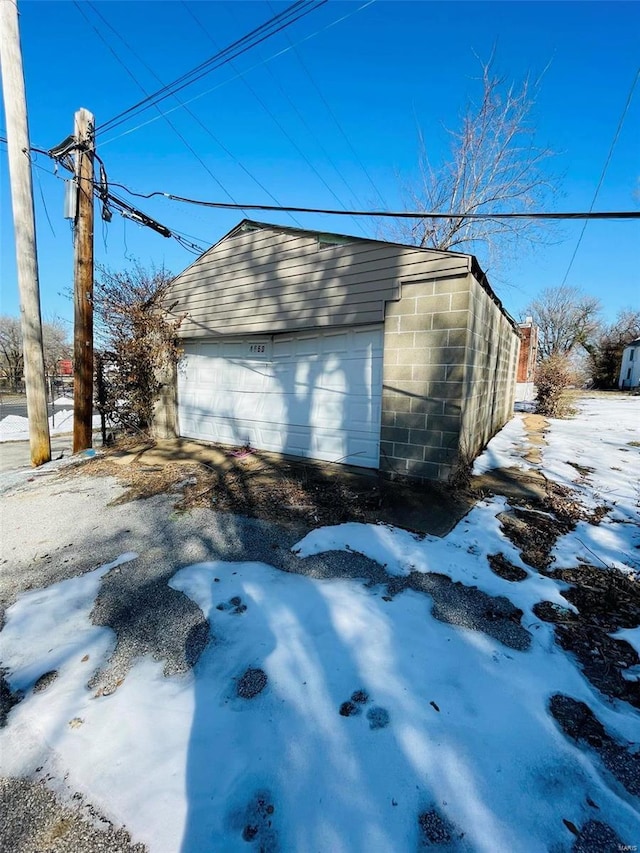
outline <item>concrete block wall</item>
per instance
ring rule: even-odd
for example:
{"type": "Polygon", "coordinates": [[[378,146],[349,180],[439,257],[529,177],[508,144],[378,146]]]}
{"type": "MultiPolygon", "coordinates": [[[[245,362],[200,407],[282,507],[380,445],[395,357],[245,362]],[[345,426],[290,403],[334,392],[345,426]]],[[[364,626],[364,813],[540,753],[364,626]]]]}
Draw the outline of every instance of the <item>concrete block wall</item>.
{"type": "Polygon", "coordinates": [[[516,365],[519,343],[517,332],[496,303],[470,272],[460,276],[421,282],[403,283],[400,301],[387,303],[385,316],[380,471],[421,479],[447,480],[460,456],[472,458],[510,417],[513,409],[516,365]]]}
{"type": "Polygon", "coordinates": [[[385,314],[380,471],[421,479],[446,480],[457,455],[460,435],[465,383],[465,363],[468,331],[471,275],[466,275],[402,284],[401,300],[387,303],[385,314]]]}
{"type": "Polygon", "coordinates": [[[469,332],[465,371],[465,402],[461,425],[461,453],[466,457],[473,458],[512,415],[515,395],[515,377],[520,344],[518,332],[504,314],[497,303],[493,301],[475,277],[471,276],[469,311],[469,332]]]}

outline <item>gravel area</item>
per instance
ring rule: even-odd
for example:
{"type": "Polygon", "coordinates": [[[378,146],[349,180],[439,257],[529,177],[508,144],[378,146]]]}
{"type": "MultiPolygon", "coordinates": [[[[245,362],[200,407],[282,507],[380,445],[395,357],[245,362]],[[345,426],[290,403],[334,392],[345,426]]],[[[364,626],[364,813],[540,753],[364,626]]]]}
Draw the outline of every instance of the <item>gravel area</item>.
{"type": "Polygon", "coordinates": [[[58,853],[144,853],[147,849],[143,844],[134,844],[125,828],[115,826],[99,813],[77,793],[67,804],[47,787],[44,781],[35,782],[24,779],[0,779],[0,812],[2,816],[2,825],[0,831],[0,850],[4,853],[42,853],[52,851],[58,853]]]}
{"type": "MultiPolygon", "coordinates": [[[[209,626],[198,607],[166,583],[180,567],[207,560],[255,561],[316,578],[359,578],[369,586],[383,585],[388,599],[409,589],[431,596],[435,618],[486,633],[512,648],[523,649],[529,646],[530,636],[520,623],[520,613],[505,599],[496,599],[440,575],[412,573],[408,578],[390,577],[381,565],[356,553],[339,551],[301,559],[290,550],[309,530],[297,524],[285,525],[203,509],[177,512],[175,506],[180,494],[162,495],[126,503],[116,503],[124,490],[114,479],[102,476],[58,477],[58,470],[65,461],[34,472],[0,475],[0,491],[3,495],[2,536],[0,555],[0,626],[5,609],[25,590],[45,587],[101,566],[128,551],[140,556],[111,570],[104,578],[92,614],[93,623],[110,627],[116,636],[114,651],[103,669],[93,674],[90,685],[97,692],[108,693],[116,689],[138,657],[148,654],[163,662],[165,674],[182,673],[195,663],[209,639],[209,626]]],[[[3,814],[7,815],[0,839],[2,851],[59,850],[81,853],[143,849],[129,844],[128,836],[110,825],[96,837],[94,825],[85,821],[90,806],[73,800],[73,792],[58,800],[41,783],[34,784],[32,780],[5,780],[3,787],[3,814]],[[50,835],[56,825],[68,828],[54,838],[50,835]]]]}

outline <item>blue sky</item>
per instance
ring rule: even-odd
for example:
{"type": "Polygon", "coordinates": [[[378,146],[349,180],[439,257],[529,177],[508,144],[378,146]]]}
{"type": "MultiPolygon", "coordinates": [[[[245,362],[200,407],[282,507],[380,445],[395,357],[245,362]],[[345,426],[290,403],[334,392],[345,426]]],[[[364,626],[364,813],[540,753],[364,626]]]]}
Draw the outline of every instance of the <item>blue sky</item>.
{"type": "MultiPolygon", "coordinates": [[[[588,210],[637,70],[640,54],[640,4],[633,2],[370,2],[331,2],[181,93],[196,115],[207,131],[180,108],[169,117],[210,171],[206,170],[162,118],[152,110],[98,136],[98,149],[111,180],[141,192],[160,191],[218,201],[229,200],[222,188],[241,203],[270,203],[269,192],[281,203],[317,207],[349,207],[402,209],[401,183],[417,177],[419,125],[435,161],[447,151],[446,127],[454,128],[468,98],[477,95],[478,58],[487,58],[496,45],[496,69],[514,81],[547,68],[533,115],[539,143],[558,151],[553,168],[561,177],[562,194],[550,205],[556,210],[588,210]]],[[[83,15],[74,2],[18,1],[32,145],[48,149],[72,132],[74,111],[82,106],[94,112],[98,127],[144,97],[137,83],[150,92],[187,71],[287,6],[268,2],[81,2],[83,15]]],[[[566,282],[602,299],[607,320],[625,306],[640,307],[640,273],[633,259],[640,244],[639,222],[590,222],[566,282]]],[[[34,176],[43,318],[71,320],[72,236],[63,215],[63,185],[45,156],[37,156],[34,176]]],[[[552,245],[521,253],[489,279],[514,317],[544,288],[561,285],[583,224],[571,221],[554,232],[552,245]]],[[[195,259],[183,247],[116,215],[109,226],[96,219],[96,261],[120,271],[132,257],[179,272],[195,259]]],[[[595,209],[630,210],[640,208],[640,84],[629,107],[595,209]]],[[[168,227],[193,236],[198,244],[207,248],[244,217],[240,211],[212,211],[158,199],[135,199],[122,195],[168,227]]],[[[0,147],[1,259],[1,312],[16,315],[19,310],[5,145],[0,147]]],[[[348,218],[302,215],[264,213],[253,218],[363,236],[359,224],[348,218]]],[[[373,221],[360,223],[369,237],[379,234],[373,221]]],[[[167,99],[161,108],[172,109],[177,103],[167,99]]]]}

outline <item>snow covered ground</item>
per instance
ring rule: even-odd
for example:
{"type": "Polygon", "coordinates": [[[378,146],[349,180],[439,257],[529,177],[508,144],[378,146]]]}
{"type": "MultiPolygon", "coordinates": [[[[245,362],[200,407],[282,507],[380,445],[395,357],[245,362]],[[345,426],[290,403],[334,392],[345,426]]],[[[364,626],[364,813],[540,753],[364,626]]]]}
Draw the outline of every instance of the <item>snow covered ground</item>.
{"type": "MultiPolygon", "coordinates": [[[[49,419],[49,425],[50,435],[60,435],[73,432],[73,399],[66,397],[60,397],[55,400],[53,404],[58,410],[49,419]]],[[[28,418],[15,415],[9,415],[0,420],[0,442],[9,441],[20,441],[29,440],[28,418]]],[[[93,429],[100,429],[100,416],[93,416],[93,429]]]]}
{"type": "Polygon", "coordinates": [[[589,509],[607,505],[609,511],[599,526],[580,521],[576,530],[558,542],[554,551],[555,567],[560,568],[572,566],[581,561],[606,567],[615,566],[625,572],[640,572],[640,564],[638,523],[640,503],[640,399],[633,397],[594,397],[581,400],[579,417],[567,420],[554,420],[546,437],[547,445],[543,450],[542,463],[536,465],[524,460],[523,455],[526,451],[526,435],[522,415],[517,416],[493,439],[474,465],[474,473],[479,474],[492,468],[513,466],[539,469],[550,479],[575,491],[581,503],[589,509]]]}
{"type": "MultiPolygon", "coordinates": [[[[504,497],[481,501],[444,540],[381,525],[346,524],[312,531],[293,548],[300,558],[328,551],[358,551],[382,564],[391,579],[433,571],[494,596],[505,596],[524,612],[521,622],[532,637],[524,650],[512,647],[484,633],[433,618],[431,597],[410,589],[391,598],[383,588],[352,579],[319,579],[284,573],[264,563],[206,562],[179,568],[169,583],[199,606],[210,625],[210,641],[194,669],[185,675],[164,677],[162,662],[142,657],[113,694],[97,696],[86,684],[115,648],[112,631],[92,625],[90,615],[104,574],[126,570],[130,552],[85,575],[24,593],[8,611],[0,639],[0,654],[11,688],[26,692],[0,733],[0,774],[68,773],[67,782],[155,853],[249,850],[348,853],[394,853],[432,848],[441,851],[568,851],[576,841],[575,832],[594,819],[610,826],[627,850],[640,843],[640,802],[606,770],[598,757],[567,738],[548,711],[550,697],[560,693],[585,703],[618,742],[640,744],[640,714],[629,705],[603,696],[586,680],[576,662],[555,644],[552,626],[533,615],[533,604],[545,600],[572,607],[561,595],[566,586],[526,566],[495,518],[508,507],[504,497]],[[499,551],[528,574],[522,582],[506,581],[491,572],[486,557],[499,551]],[[55,669],[57,676],[45,689],[33,689],[39,678],[55,669]]],[[[575,420],[551,422],[541,467],[547,477],[574,488],[585,507],[610,506],[600,526],[583,523],[556,544],[557,565],[575,565],[582,556],[605,571],[613,564],[630,575],[639,571],[640,398],[585,399],[575,420]]],[[[518,415],[475,463],[478,471],[497,465],[534,467],[523,460],[527,434],[518,415]]],[[[640,655],[640,627],[618,632],[640,655]]]]}

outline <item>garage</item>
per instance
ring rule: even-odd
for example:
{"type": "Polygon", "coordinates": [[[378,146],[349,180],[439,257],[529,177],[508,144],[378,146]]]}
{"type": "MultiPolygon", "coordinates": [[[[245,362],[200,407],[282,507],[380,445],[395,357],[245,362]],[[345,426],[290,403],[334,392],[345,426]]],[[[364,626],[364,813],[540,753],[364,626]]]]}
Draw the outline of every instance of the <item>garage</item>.
{"type": "Polygon", "coordinates": [[[253,448],[330,462],[340,462],[366,468],[378,468],[382,387],[383,329],[381,325],[339,328],[272,335],[230,336],[213,341],[183,342],[183,358],[178,367],[178,415],[180,436],[230,445],[249,445],[253,448]]]}
{"type": "Polygon", "coordinates": [[[257,222],[244,219],[171,281],[165,296],[165,306],[184,355],[178,371],[163,372],[160,397],[154,413],[154,433],[157,438],[185,437],[238,446],[248,443],[256,449],[379,470],[385,476],[447,482],[463,461],[479,451],[511,415],[519,339],[518,327],[505,310],[473,255],[257,222]]]}

